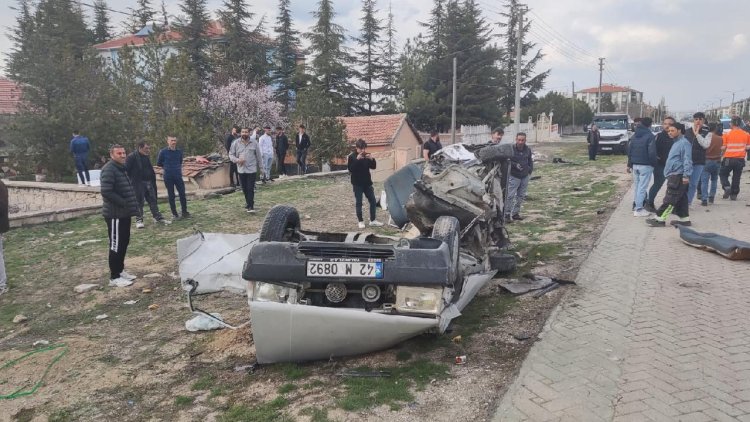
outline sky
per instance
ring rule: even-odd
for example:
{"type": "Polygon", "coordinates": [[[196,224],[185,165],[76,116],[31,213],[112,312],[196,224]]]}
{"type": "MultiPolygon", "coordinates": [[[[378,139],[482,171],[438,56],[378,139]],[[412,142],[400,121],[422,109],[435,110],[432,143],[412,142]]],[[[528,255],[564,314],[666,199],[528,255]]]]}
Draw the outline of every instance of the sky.
{"type": "MultiPolygon", "coordinates": [[[[528,0],[529,13],[525,16],[531,20],[530,38],[545,55],[537,70],[551,69],[545,89],[569,94],[574,81],[576,90],[598,86],[598,57],[605,57],[603,81],[643,91],[645,101],[656,105],[663,96],[669,109],[675,112],[689,112],[730,103],[734,91],[735,100],[750,97],[750,26],[746,23],[750,12],[750,0],[714,0],[709,2],[693,0],[528,0]]],[[[419,23],[427,20],[434,0],[402,0],[393,2],[393,11],[400,45],[423,30],[419,23]]],[[[358,35],[361,15],[360,1],[351,0],[333,0],[337,22],[352,36],[358,35]]],[[[6,35],[15,22],[14,0],[0,0],[0,65],[12,45],[6,35]]],[[[290,0],[295,28],[304,32],[315,22],[311,14],[316,6],[317,0],[290,0]]],[[[279,0],[246,0],[257,20],[264,16],[269,31],[274,24],[279,0]]],[[[491,27],[497,28],[504,1],[492,0],[475,0],[491,27]]],[[[107,0],[109,8],[126,12],[136,4],[136,0],[107,0]]],[[[179,16],[179,0],[165,0],[168,14],[179,16]]],[[[110,13],[115,29],[120,32],[126,15],[110,13]]],[[[389,4],[388,0],[377,0],[381,16],[385,18],[389,4]]],[[[212,13],[221,7],[222,0],[208,0],[208,8],[212,13]]],[[[157,9],[161,0],[152,0],[157,9]]],[[[81,0],[90,4],[92,0],[81,0]]]]}

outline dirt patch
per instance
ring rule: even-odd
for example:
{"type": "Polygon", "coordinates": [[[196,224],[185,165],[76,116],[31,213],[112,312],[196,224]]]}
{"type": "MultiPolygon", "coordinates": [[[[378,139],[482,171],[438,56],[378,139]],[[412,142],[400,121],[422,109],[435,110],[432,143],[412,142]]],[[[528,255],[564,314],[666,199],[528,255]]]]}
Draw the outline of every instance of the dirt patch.
{"type": "MultiPolygon", "coordinates": [[[[68,345],[68,352],[50,371],[44,386],[31,396],[2,402],[1,420],[47,420],[217,420],[326,420],[425,420],[487,420],[554,307],[573,287],[560,288],[538,299],[512,297],[499,288],[496,281],[485,287],[444,337],[420,336],[386,351],[328,362],[250,367],[255,356],[250,328],[188,334],[183,323],[191,317],[179,281],[167,275],[177,270],[175,241],[199,231],[241,233],[258,231],[266,211],[274,204],[285,203],[298,208],[305,229],[325,231],[357,230],[353,196],[347,176],[331,180],[306,180],[261,187],[256,197],[258,214],[245,214],[241,194],[232,194],[216,199],[190,202],[192,220],[176,221],[168,227],[153,225],[134,231],[126,264],[129,272],[142,276],[132,288],[114,289],[106,286],[106,242],[75,246],[78,241],[106,237],[105,227],[97,216],[11,231],[4,244],[12,291],[0,298],[0,363],[37,348],[31,344],[40,339],[68,345]],[[353,384],[339,373],[352,368],[387,368],[405,378],[392,380],[407,383],[411,396],[407,401],[385,401],[383,405],[345,412],[342,407],[351,397],[353,384]],[[82,282],[98,282],[102,288],[80,296],[71,290],[82,282]],[[422,362],[437,364],[422,374],[408,371],[422,362]],[[10,322],[18,312],[28,316],[30,321],[20,325],[10,322]],[[456,355],[467,355],[466,365],[454,364],[456,355]],[[160,273],[158,278],[141,278],[148,273],[160,273]]],[[[628,181],[622,157],[606,157],[588,164],[584,144],[531,146],[548,157],[562,156],[581,165],[539,162],[523,213],[528,219],[508,226],[515,251],[521,258],[518,275],[528,271],[572,280],[628,181]]],[[[240,324],[248,320],[247,298],[224,293],[199,298],[201,308],[220,313],[231,323],[240,324]]],[[[46,361],[42,359],[20,365],[12,372],[0,373],[0,395],[37,375],[46,361]]],[[[383,228],[378,233],[398,234],[393,228],[383,228]]],[[[378,209],[378,220],[387,221],[387,214],[378,209]]],[[[374,380],[373,390],[384,387],[374,380]]]]}

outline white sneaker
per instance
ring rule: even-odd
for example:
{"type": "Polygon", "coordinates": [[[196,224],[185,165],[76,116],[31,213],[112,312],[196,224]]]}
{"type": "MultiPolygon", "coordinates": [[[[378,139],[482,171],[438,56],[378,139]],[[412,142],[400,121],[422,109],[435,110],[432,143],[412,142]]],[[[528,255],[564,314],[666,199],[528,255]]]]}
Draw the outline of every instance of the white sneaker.
{"type": "Polygon", "coordinates": [[[359,221],[361,222],[358,222],[358,228],[363,229],[366,227],[365,223],[363,221],[359,221]]]}
{"type": "Polygon", "coordinates": [[[369,226],[376,227],[382,227],[384,224],[376,220],[373,220],[369,222],[369,226]]]}
{"type": "Polygon", "coordinates": [[[129,272],[123,271],[120,274],[120,278],[126,279],[129,280],[134,280],[138,277],[137,276],[127,273],[129,272]]]}
{"type": "Polygon", "coordinates": [[[644,209],[641,209],[639,210],[634,211],[634,216],[637,217],[648,217],[652,214],[644,209]]]}
{"type": "Polygon", "coordinates": [[[145,227],[144,223],[141,221],[136,221],[136,228],[140,229],[145,227]]]}
{"type": "Polygon", "coordinates": [[[121,277],[114,279],[110,279],[109,284],[110,287],[126,287],[131,285],[134,283],[132,280],[126,279],[121,276],[121,277]]]}

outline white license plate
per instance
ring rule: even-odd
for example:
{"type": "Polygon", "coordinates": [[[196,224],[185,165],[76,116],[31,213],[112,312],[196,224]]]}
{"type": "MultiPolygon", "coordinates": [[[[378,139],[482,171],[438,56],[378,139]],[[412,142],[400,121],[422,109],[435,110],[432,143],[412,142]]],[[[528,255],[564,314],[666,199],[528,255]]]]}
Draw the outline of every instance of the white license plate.
{"type": "Polygon", "coordinates": [[[613,147],[602,147],[601,149],[604,151],[608,151],[613,150],[613,147]]]}
{"type": "Polygon", "coordinates": [[[306,262],[306,275],[309,277],[333,277],[356,278],[364,278],[383,279],[383,263],[379,260],[333,258],[331,259],[311,259],[306,262]]]}

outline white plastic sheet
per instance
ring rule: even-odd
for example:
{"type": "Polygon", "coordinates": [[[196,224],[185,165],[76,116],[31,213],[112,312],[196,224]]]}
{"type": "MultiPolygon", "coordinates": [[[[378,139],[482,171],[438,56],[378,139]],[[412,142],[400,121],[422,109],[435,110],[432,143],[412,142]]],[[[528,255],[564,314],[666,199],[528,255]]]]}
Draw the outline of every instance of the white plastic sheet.
{"type": "Polygon", "coordinates": [[[189,291],[191,287],[185,281],[192,279],[198,282],[197,293],[206,293],[227,290],[242,293],[246,290],[246,281],[242,279],[241,274],[251,246],[258,241],[258,234],[241,234],[199,233],[192,236],[177,240],[177,254],[179,265],[179,273],[183,288],[189,291]]]}

